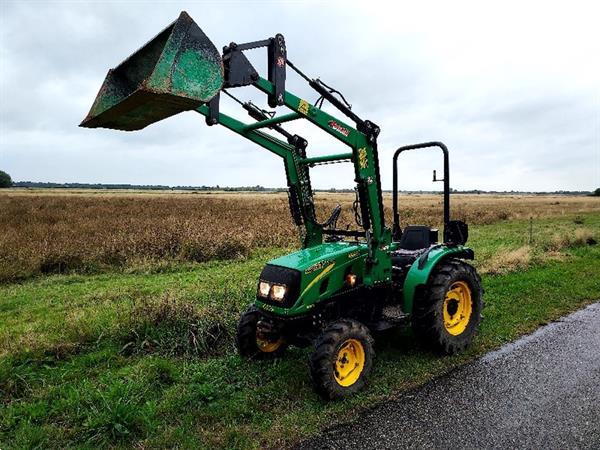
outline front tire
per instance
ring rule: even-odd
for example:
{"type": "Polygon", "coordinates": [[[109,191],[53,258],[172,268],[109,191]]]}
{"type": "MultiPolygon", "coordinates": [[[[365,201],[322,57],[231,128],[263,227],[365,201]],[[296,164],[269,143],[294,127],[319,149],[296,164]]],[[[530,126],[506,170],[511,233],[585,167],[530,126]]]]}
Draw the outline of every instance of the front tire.
{"type": "Polygon", "coordinates": [[[249,308],[241,317],[238,323],[236,337],[236,345],[240,356],[253,359],[272,359],[281,357],[287,348],[287,344],[283,335],[273,336],[269,336],[265,335],[258,326],[259,322],[263,317],[261,313],[254,308],[249,308]]]}
{"type": "Polygon", "coordinates": [[[363,388],[371,371],[375,355],[372,338],[367,327],[357,321],[349,319],[343,319],[332,323],[322,333],[318,339],[309,361],[310,375],[316,392],[323,398],[329,400],[338,399],[354,394],[363,388]]]}
{"type": "Polygon", "coordinates": [[[472,266],[460,260],[450,259],[440,263],[434,270],[430,277],[429,283],[424,291],[416,300],[413,317],[413,328],[416,334],[424,344],[438,352],[449,355],[462,351],[473,341],[481,321],[481,312],[483,307],[482,296],[482,290],[480,278],[472,266]]]}

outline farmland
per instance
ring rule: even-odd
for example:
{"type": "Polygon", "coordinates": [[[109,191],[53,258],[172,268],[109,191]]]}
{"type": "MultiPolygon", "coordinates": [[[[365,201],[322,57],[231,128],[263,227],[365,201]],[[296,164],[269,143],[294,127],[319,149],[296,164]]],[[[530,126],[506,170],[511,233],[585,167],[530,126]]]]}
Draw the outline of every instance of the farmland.
{"type": "MultiPolygon", "coordinates": [[[[87,191],[38,191],[16,190],[0,195],[0,281],[21,280],[35,275],[58,273],[95,273],[106,270],[154,267],[183,262],[199,262],[245,258],[255,249],[294,247],[299,243],[297,231],[290,220],[286,193],[256,194],[201,193],[197,194],[146,193],[87,191]]],[[[507,220],[558,217],[600,210],[599,198],[585,197],[456,195],[453,200],[453,215],[475,226],[507,220]]],[[[436,225],[441,219],[441,197],[429,195],[407,195],[400,198],[403,223],[436,225]]],[[[323,221],[338,202],[344,208],[338,226],[354,225],[351,207],[354,198],[352,194],[320,194],[316,195],[318,220],[323,221]]],[[[386,194],[386,215],[389,223],[391,217],[391,198],[386,194]]]]}
{"type": "MultiPolygon", "coordinates": [[[[257,275],[265,261],[297,245],[297,237],[288,215],[286,194],[167,193],[27,191],[12,190],[0,194],[0,448],[77,446],[92,447],[153,447],[216,448],[284,447],[329,425],[353,418],[362,408],[424,382],[600,297],[600,209],[599,198],[556,196],[454,196],[453,215],[471,223],[469,244],[475,249],[477,269],[483,274],[486,306],[481,332],[468,353],[443,359],[425,351],[416,344],[407,329],[377,340],[378,360],[370,387],[349,401],[325,404],[311,391],[305,365],[307,350],[291,349],[281,361],[247,363],[234,353],[233,336],[237,316],[253,300],[257,275]]],[[[408,223],[439,223],[441,204],[439,196],[408,195],[401,197],[403,217],[408,223]]],[[[318,212],[323,219],[337,202],[345,208],[339,226],[351,222],[352,194],[318,194],[318,212]]]]}

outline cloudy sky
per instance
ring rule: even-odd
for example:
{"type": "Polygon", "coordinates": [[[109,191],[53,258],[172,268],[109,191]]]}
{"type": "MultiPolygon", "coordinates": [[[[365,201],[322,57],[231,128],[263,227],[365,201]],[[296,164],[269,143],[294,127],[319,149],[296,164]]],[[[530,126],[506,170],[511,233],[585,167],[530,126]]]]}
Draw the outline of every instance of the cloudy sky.
{"type": "MultiPolygon", "coordinates": [[[[176,18],[184,8],[219,48],[232,41],[244,42],[265,38],[280,32],[286,36],[289,58],[312,77],[319,77],[343,92],[357,114],[381,125],[380,156],[384,188],[391,188],[391,156],[397,146],[428,140],[443,140],[451,150],[452,187],[459,189],[530,190],[589,190],[600,186],[600,10],[597,2],[470,2],[380,2],[375,1],[311,2],[223,1],[201,2],[43,2],[0,0],[0,167],[17,180],[182,185],[286,185],[281,160],[224,129],[204,126],[203,118],[194,112],[183,113],[133,133],[76,127],[87,113],[109,67],[113,67],[176,18]]],[[[442,169],[438,153],[406,155],[401,161],[401,187],[408,189],[431,189],[431,169],[442,169]]],[[[352,169],[338,165],[314,168],[312,181],[319,188],[352,186],[352,169]]],[[[307,137],[312,156],[339,151],[339,145],[323,133],[297,123],[288,128],[307,137]]],[[[317,98],[301,79],[289,74],[288,89],[312,102],[317,98]]],[[[257,49],[250,54],[258,69],[264,70],[266,55],[257,49]]],[[[247,88],[234,91],[242,99],[264,100],[247,88]]]]}

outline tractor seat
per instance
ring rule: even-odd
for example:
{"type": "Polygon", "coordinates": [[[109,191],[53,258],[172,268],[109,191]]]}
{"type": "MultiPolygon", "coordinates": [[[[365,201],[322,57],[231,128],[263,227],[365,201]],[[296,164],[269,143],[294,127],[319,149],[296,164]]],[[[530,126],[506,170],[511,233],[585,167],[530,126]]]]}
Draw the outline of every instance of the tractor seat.
{"type": "Polygon", "coordinates": [[[404,268],[404,267],[412,265],[415,260],[427,250],[425,247],[421,249],[413,250],[400,249],[395,251],[391,253],[392,266],[404,268]]]}
{"type": "Polygon", "coordinates": [[[436,243],[438,239],[438,230],[425,226],[417,225],[415,226],[407,226],[403,231],[399,245],[399,249],[391,253],[392,265],[396,267],[404,267],[411,264],[432,245],[436,243]]]}

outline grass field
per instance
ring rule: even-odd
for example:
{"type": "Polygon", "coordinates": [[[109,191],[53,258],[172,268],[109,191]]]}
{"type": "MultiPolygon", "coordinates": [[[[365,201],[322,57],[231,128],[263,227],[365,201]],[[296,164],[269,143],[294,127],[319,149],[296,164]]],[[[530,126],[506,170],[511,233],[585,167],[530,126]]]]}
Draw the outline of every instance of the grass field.
{"type": "MultiPolygon", "coordinates": [[[[253,300],[258,272],[269,258],[282,253],[295,242],[282,195],[249,196],[231,195],[110,195],[23,193],[0,194],[0,222],[8,232],[1,238],[3,283],[0,287],[0,448],[99,447],[141,447],[226,448],[285,447],[330,425],[351,419],[361,410],[398,392],[420,384],[600,297],[600,233],[600,201],[582,197],[456,197],[456,216],[471,219],[470,245],[476,250],[476,265],[483,274],[486,307],[480,334],[469,352],[455,357],[438,357],[420,348],[407,329],[377,337],[377,361],[369,388],[345,402],[324,403],[311,391],[306,365],[308,350],[292,349],[278,362],[246,362],[234,354],[233,333],[238,314],[253,300]],[[252,239],[240,253],[211,255],[198,262],[179,253],[161,254],[133,244],[125,261],[93,259],[111,238],[115,249],[141,229],[140,242],[154,243],[153,228],[164,234],[177,229],[188,219],[188,230],[198,230],[198,244],[211,246],[242,229],[252,239]],[[55,241],[65,243],[69,236],[77,242],[67,249],[84,246],[82,265],[56,270],[68,273],[46,274],[29,259],[14,259],[20,249],[5,235],[9,234],[32,254],[55,241]],[[267,237],[257,228],[263,225],[266,213],[282,219],[281,229],[271,226],[267,237]],[[238,210],[227,216],[223,209],[236,203],[238,210]],[[209,225],[222,227],[215,234],[209,225]]],[[[402,200],[414,222],[433,220],[438,198],[413,196],[402,200]]],[[[323,196],[323,211],[338,200],[344,207],[351,197],[323,196]]],[[[192,235],[174,234],[182,242],[192,235]]]]}

